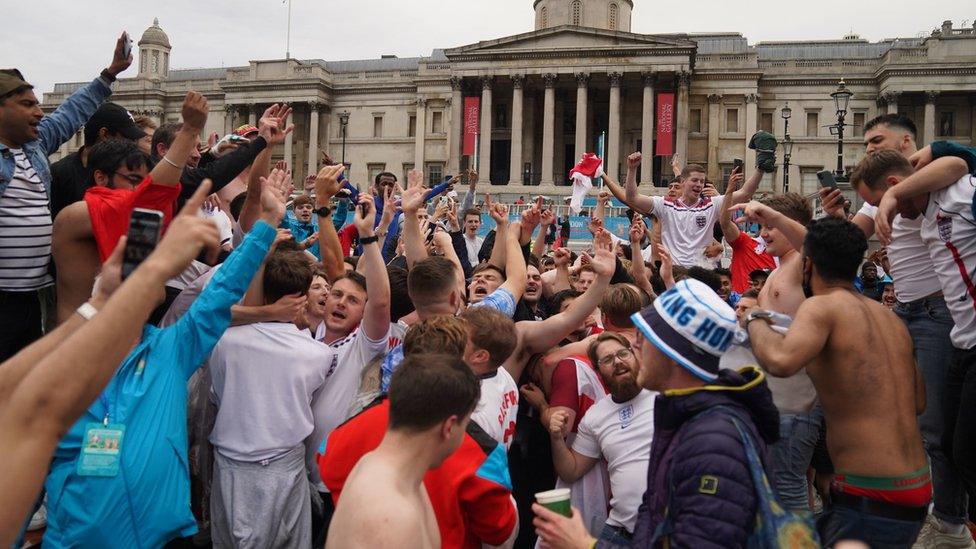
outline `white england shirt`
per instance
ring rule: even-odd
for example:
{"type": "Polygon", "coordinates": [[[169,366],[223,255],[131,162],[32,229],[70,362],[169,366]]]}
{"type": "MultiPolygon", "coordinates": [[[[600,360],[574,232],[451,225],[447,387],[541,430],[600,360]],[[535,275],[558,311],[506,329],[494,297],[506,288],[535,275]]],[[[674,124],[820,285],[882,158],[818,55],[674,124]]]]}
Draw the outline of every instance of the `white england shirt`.
{"type": "Polygon", "coordinates": [[[514,435],[517,416],[519,394],[517,385],[511,375],[503,368],[498,368],[497,373],[489,377],[485,377],[480,380],[481,396],[471,419],[496,441],[505,446],[506,450],[510,447],[514,435]]]}
{"type": "Polygon", "coordinates": [[[621,526],[633,533],[639,506],[646,488],[654,419],[654,401],[657,393],[642,390],[635,398],[619,404],[610,397],[602,399],[588,410],[579,425],[577,435],[573,443],[573,450],[580,454],[596,459],[603,457],[607,461],[611,487],[611,507],[607,522],[614,526],[621,526]]]}
{"type": "MultiPolygon", "coordinates": [[[[892,222],[892,243],[886,248],[891,270],[890,275],[893,280],[896,299],[903,303],[911,302],[942,291],[938,276],[931,267],[928,247],[922,240],[920,233],[922,222],[921,216],[913,221],[897,215],[892,222]]],[[[874,219],[878,208],[865,203],[858,213],[874,219]]]]}
{"type": "Polygon", "coordinates": [[[921,228],[921,239],[928,247],[932,265],[938,276],[946,302],[955,324],[950,335],[954,347],[961,349],[976,349],[976,282],[976,221],[973,217],[972,207],[976,185],[976,178],[966,175],[954,184],[938,191],[931,193],[921,228]]]}
{"type": "Polygon", "coordinates": [[[652,197],[652,209],[648,213],[655,216],[662,225],[662,243],[669,249],[675,265],[690,267],[698,265],[704,248],[713,242],[713,228],[725,198],[723,195],[710,198],[702,198],[692,206],[684,205],[680,198],[670,199],[662,197],[652,197]]]}

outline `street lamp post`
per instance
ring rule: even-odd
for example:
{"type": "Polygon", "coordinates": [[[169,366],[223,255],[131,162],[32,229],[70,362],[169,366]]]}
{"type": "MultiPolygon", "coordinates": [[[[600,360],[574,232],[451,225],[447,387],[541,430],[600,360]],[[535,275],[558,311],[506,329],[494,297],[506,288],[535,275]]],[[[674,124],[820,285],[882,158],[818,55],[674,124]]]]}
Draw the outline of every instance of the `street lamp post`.
{"type": "Polygon", "coordinates": [[[838,138],[837,161],[835,176],[836,181],[846,181],[843,163],[843,141],[845,122],[844,122],[850,99],[854,94],[846,87],[845,82],[841,80],[836,91],[830,94],[835,103],[837,118],[837,123],[836,127],[838,138]]]}
{"type": "Polygon", "coordinates": [[[783,142],[784,154],[783,167],[784,171],[783,178],[783,193],[789,193],[789,174],[790,160],[792,149],[792,141],[789,135],[788,128],[789,121],[791,117],[792,111],[787,103],[781,111],[781,116],[784,121],[784,138],[783,142]]]}
{"type": "Polygon", "coordinates": [[[345,164],[345,155],[346,139],[347,127],[349,120],[350,114],[348,111],[344,111],[339,114],[339,118],[342,137],[342,146],[341,161],[344,166],[345,164]]]}

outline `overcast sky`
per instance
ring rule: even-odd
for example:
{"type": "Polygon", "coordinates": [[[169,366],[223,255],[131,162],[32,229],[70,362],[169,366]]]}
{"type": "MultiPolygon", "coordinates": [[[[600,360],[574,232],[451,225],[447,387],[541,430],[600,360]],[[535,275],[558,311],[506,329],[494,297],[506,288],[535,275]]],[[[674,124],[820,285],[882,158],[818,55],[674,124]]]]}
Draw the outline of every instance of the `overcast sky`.
{"type": "MultiPolygon", "coordinates": [[[[151,2],[140,0],[32,0],[4,10],[0,47],[0,67],[18,67],[40,91],[50,91],[54,83],[92,79],[110,61],[115,39],[125,29],[137,40],[156,16],[172,43],[171,68],[189,68],[246,65],[249,60],[284,58],[288,7],[279,0],[170,0],[151,2]]],[[[292,0],[291,57],[336,60],[376,58],[385,53],[405,57],[429,55],[433,48],[447,48],[529,31],[535,27],[531,0],[292,0]]],[[[970,0],[894,0],[878,1],[822,0],[739,1],[715,0],[678,1],[634,0],[633,32],[649,33],[736,31],[745,35],[749,42],[804,39],[837,39],[852,30],[869,40],[927,34],[947,19],[969,26],[976,15],[976,5],[970,0]]],[[[123,76],[136,76],[137,61],[123,76]]]]}

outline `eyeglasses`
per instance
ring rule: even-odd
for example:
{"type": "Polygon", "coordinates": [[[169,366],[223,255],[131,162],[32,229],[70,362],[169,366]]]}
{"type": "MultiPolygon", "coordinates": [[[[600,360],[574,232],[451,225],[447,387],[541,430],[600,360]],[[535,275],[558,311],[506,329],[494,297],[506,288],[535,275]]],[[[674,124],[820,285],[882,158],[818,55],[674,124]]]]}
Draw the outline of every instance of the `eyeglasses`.
{"type": "Polygon", "coordinates": [[[598,359],[598,365],[602,367],[610,366],[616,360],[625,361],[628,357],[632,355],[632,350],[628,348],[621,348],[616,352],[598,359]]]}
{"type": "Polygon", "coordinates": [[[139,184],[144,180],[144,176],[135,173],[125,174],[115,172],[112,177],[117,176],[121,177],[129,182],[135,186],[139,184]]]}

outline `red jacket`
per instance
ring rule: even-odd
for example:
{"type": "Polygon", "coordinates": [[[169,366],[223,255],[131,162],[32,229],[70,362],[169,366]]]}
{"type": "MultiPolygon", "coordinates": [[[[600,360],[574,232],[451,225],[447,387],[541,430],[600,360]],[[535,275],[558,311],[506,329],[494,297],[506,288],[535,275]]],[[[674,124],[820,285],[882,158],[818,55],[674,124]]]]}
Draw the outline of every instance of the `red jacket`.
{"type": "MultiPolygon", "coordinates": [[[[459,448],[438,467],[427,472],[424,481],[438,524],[443,548],[480,548],[482,542],[498,546],[511,536],[517,524],[517,512],[511,494],[511,486],[505,449],[473,422],[469,422],[468,430],[459,448]]],[[[386,432],[389,413],[389,400],[385,400],[365,410],[332,432],[327,441],[325,454],[319,457],[320,476],[337,504],[346,479],[360,458],[377,447],[386,432]]]]}

